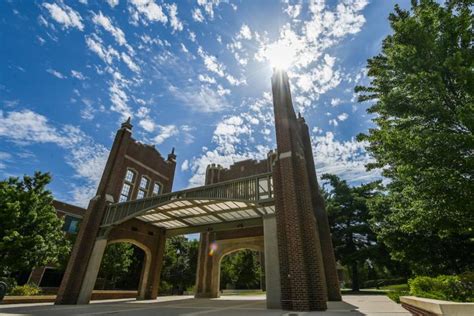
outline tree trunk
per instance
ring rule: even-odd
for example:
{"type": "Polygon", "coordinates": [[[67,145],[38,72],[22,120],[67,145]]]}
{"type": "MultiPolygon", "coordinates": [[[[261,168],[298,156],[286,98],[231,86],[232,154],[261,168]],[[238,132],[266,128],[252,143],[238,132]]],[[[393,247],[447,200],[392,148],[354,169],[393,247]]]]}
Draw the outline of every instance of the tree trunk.
{"type": "Polygon", "coordinates": [[[352,291],[359,291],[360,288],[359,283],[358,264],[357,260],[352,263],[351,273],[352,271],[352,291]]]}

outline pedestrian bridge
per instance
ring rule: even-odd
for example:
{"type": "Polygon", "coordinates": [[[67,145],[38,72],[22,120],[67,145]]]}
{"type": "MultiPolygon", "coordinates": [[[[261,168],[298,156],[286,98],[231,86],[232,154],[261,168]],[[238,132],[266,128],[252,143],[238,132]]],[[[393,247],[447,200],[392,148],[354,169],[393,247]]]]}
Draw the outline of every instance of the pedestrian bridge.
{"type": "Polygon", "coordinates": [[[119,203],[109,205],[102,222],[102,229],[117,225],[130,219],[135,218],[167,230],[167,234],[176,235],[202,231],[205,226],[214,225],[225,225],[226,223],[239,222],[251,224],[261,224],[261,216],[275,213],[272,173],[265,173],[254,176],[227,181],[141,199],[119,203]]]}

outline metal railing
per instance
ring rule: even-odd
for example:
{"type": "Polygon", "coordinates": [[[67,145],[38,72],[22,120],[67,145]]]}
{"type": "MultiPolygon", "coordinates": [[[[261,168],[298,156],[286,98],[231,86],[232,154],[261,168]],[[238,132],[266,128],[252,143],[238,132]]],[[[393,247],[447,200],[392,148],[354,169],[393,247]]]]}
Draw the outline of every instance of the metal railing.
{"type": "Polygon", "coordinates": [[[252,203],[257,205],[273,201],[273,188],[272,173],[266,173],[254,176],[232,180],[214,184],[173,192],[151,197],[109,205],[102,222],[102,226],[110,226],[140,215],[147,211],[168,203],[175,200],[205,200],[228,201],[238,201],[252,203]]]}

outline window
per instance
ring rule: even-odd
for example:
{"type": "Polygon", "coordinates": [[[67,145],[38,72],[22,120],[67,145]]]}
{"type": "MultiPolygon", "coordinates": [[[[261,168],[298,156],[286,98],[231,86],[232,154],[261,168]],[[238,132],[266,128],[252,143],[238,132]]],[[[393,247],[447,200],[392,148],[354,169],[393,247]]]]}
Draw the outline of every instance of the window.
{"type": "Polygon", "coordinates": [[[130,196],[131,186],[129,184],[125,183],[124,182],[120,196],[119,202],[124,202],[128,200],[130,196]]]}
{"type": "Polygon", "coordinates": [[[137,199],[139,199],[143,198],[147,196],[150,181],[147,177],[143,176],[142,177],[140,181],[139,190],[137,195],[137,199]]]}
{"type": "Polygon", "coordinates": [[[120,193],[119,202],[123,202],[128,201],[131,197],[133,191],[133,187],[135,180],[136,174],[133,170],[128,169],[125,176],[124,183],[122,189],[120,193]]]}
{"type": "Polygon", "coordinates": [[[75,234],[78,232],[80,219],[77,218],[69,215],[66,215],[64,219],[63,231],[64,231],[71,234],[75,234]]]}
{"type": "Polygon", "coordinates": [[[128,169],[125,177],[125,181],[131,183],[133,183],[135,179],[134,180],[135,176],[135,173],[132,171],[128,169]]]}
{"type": "Polygon", "coordinates": [[[156,182],[155,181],[153,188],[152,195],[155,196],[160,194],[162,190],[162,185],[160,183],[156,182]]]}

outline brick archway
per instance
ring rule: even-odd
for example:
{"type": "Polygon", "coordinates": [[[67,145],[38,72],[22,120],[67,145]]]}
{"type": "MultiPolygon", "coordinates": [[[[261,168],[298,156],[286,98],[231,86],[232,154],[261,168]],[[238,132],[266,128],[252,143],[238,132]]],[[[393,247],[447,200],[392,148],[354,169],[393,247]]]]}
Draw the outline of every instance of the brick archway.
{"type": "MultiPolygon", "coordinates": [[[[248,249],[263,252],[264,250],[264,239],[262,235],[258,236],[239,238],[218,240],[211,237],[212,241],[208,242],[200,243],[197,274],[196,277],[196,297],[200,297],[215,298],[219,297],[220,275],[220,271],[222,258],[231,253],[244,249],[248,249]],[[211,249],[214,249],[213,253],[211,255],[211,249]]],[[[206,239],[206,234],[202,234],[206,239]]]]}
{"type": "Polygon", "coordinates": [[[107,246],[118,243],[129,243],[134,245],[139,248],[145,253],[144,260],[141,273],[140,274],[140,278],[137,291],[138,291],[137,299],[141,300],[145,299],[146,285],[147,287],[146,281],[148,278],[150,271],[152,256],[151,249],[142,243],[134,239],[126,238],[121,239],[107,240],[107,246]]]}

